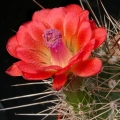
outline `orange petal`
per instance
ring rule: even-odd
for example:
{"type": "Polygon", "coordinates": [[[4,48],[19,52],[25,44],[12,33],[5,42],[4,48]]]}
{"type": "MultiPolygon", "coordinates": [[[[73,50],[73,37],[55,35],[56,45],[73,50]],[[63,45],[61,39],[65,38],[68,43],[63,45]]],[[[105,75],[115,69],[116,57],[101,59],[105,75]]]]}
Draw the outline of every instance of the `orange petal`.
{"type": "Polygon", "coordinates": [[[16,64],[21,71],[23,72],[35,74],[38,73],[38,69],[40,68],[40,65],[36,65],[29,63],[27,63],[23,61],[20,61],[16,63],[16,64]]]}
{"type": "Polygon", "coordinates": [[[77,29],[79,20],[79,16],[72,12],[68,12],[65,17],[63,25],[64,29],[64,36],[68,37],[68,38],[72,37],[75,33],[77,29]]]}
{"type": "Polygon", "coordinates": [[[42,80],[47,79],[51,77],[52,77],[55,72],[56,71],[42,71],[42,72],[35,74],[27,73],[23,72],[22,74],[23,74],[24,79],[29,80],[42,80]]]}
{"type": "Polygon", "coordinates": [[[7,50],[9,53],[11,55],[16,58],[18,58],[16,51],[16,48],[19,46],[17,41],[16,36],[12,36],[8,41],[6,46],[7,50]]]}
{"type": "Polygon", "coordinates": [[[81,49],[81,50],[70,59],[69,64],[73,64],[73,65],[79,61],[83,61],[87,59],[88,59],[88,58],[91,54],[92,51],[94,47],[95,41],[93,38],[92,40],[90,40],[88,44],[82,48],[81,49]]]}
{"type": "MultiPolygon", "coordinates": [[[[21,72],[23,73],[23,77],[28,80],[41,80],[49,78],[53,76],[57,71],[58,70],[61,68],[58,66],[44,66],[40,68],[41,69],[36,72],[38,73],[32,74],[34,73],[21,72]]],[[[28,65],[28,67],[29,67],[29,66],[28,65]]],[[[28,70],[28,72],[29,72],[29,71],[28,70]]]]}
{"type": "Polygon", "coordinates": [[[18,29],[20,30],[17,32],[17,40],[20,46],[27,48],[36,50],[40,48],[41,45],[40,42],[35,41],[30,35],[28,32],[26,27],[22,26],[18,29]]]}
{"type": "Polygon", "coordinates": [[[22,73],[15,63],[13,65],[9,67],[6,71],[6,73],[12,76],[21,76],[22,74],[22,73]]]}
{"type": "Polygon", "coordinates": [[[61,31],[63,31],[63,21],[66,14],[66,9],[64,7],[61,7],[57,8],[53,8],[50,12],[47,18],[47,21],[50,27],[53,28],[57,29],[61,31]]]}
{"type": "MultiPolygon", "coordinates": [[[[31,30],[30,26],[32,26],[33,28],[32,24],[33,26],[33,22],[32,22],[28,24],[27,24],[26,28],[25,26],[22,26],[20,27],[18,32],[17,33],[17,40],[20,46],[22,46],[22,47],[30,49],[41,52],[47,55],[48,56],[50,56],[50,52],[48,48],[44,45],[43,40],[44,39],[41,39],[37,41],[37,38],[39,37],[37,37],[39,33],[39,30],[38,33],[36,33],[34,32],[37,31],[35,30],[29,32],[33,32],[35,33],[34,35],[31,33],[32,35],[32,36],[29,34],[27,28],[26,29],[27,25],[29,30],[29,27],[31,30]],[[36,36],[36,40],[35,40],[31,37],[33,36],[35,38],[36,36]]],[[[41,33],[43,32],[40,32],[40,37],[38,38],[41,38],[41,33]]],[[[36,29],[35,25],[34,28],[36,29]]]]}
{"type": "Polygon", "coordinates": [[[17,62],[16,64],[21,71],[26,73],[37,74],[38,74],[44,71],[56,71],[60,69],[60,67],[58,66],[44,66],[43,64],[39,65],[35,65],[35,64],[28,63],[21,61],[17,62]]]}
{"type": "Polygon", "coordinates": [[[96,24],[94,20],[90,20],[89,22],[90,22],[92,30],[93,30],[97,28],[96,24]]]}
{"type": "Polygon", "coordinates": [[[83,11],[79,14],[80,20],[80,24],[85,21],[88,21],[89,19],[89,11],[85,10],[83,11]]]}
{"type": "Polygon", "coordinates": [[[85,77],[92,76],[99,73],[100,72],[102,67],[102,63],[100,59],[96,58],[91,58],[91,59],[81,62],[81,61],[74,65],[72,69],[71,70],[74,74],[78,76],[85,77]]]}
{"type": "Polygon", "coordinates": [[[95,38],[95,44],[94,49],[98,48],[101,44],[105,41],[106,37],[107,34],[105,29],[103,28],[98,28],[94,30],[93,33],[93,38],[95,38]]]}
{"type": "Polygon", "coordinates": [[[90,41],[92,34],[92,32],[90,24],[88,21],[85,21],[84,23],[83,21],[78,32],[77,41],[76,47],[77,46],[76,48],[80,49],[80,48],[84,46],[90,41]]]}
{"type": "Polygon", "coordinates": [[[33,14],[32,18],[33,22],[34,20],[39,22],[39,21],[43,23],[44,23],[44,25],[48,26],[47,23],[47,17],[51,10],[52,9],[43,9],[39,11],[37,11],[33,14]]]}
{"type": "Polygon", "coordinates": [[[79,14],[83,11],[81,7],[79,5],[75,4],[71,4],[65,7],[66,8],[68,12],[74,12],[75,14],[79,14]]]}
{"type": "Polygon", "coordinates": [[[64,34],[65,38],[64,37],[64,42],[69,49],[74,49],[71,47],[73,47],[71,43],[73,42],[71,41],[73,36],[76,32],[78,27],[79,20],[79,16],[72,12],[68,12],[65,17],[63,25],[64,34]]]}
{"type": "Polygon", "coordinates": [[[58,91],[63,87],[67,80],[67,74],[62,74],[58,75],[55,75],[54,80],[52,86],[53,89],[57,91],[58,91]]]}
{"type": "Polygon", "coordinates": [[[42,63],[44,64],[48,64],[49,66],[50,62],[50,58],[47,58],[49,57],[44,54],[44,53],[32,50],[26,48],[18,47],[17,50],[17,54],[20,59],[25,62],[30,63],[38,64],[38,65],[42,63]]]}
{"type": "Polygon", "coordinates": [[[67,76],[70,72],[70,70],[72,66],[72,64],[68,64],[66,67],[59,69],[53,78],[54,78],[53,85],[52,84],[53,89],[58,91],[59,90],[63,87],[67,80],[67,76]]]}
{"type": "Polygon", "coordinates": [[[27,26],[27,30],[29,34],[30,34],[33,39],[41,43],[41,45],[44,41],[43,42],[43,37],[42,36],[44,32],[46,29],[44,25],[42,24],[44,23],[33,21],[31,21],[27,26]]]}

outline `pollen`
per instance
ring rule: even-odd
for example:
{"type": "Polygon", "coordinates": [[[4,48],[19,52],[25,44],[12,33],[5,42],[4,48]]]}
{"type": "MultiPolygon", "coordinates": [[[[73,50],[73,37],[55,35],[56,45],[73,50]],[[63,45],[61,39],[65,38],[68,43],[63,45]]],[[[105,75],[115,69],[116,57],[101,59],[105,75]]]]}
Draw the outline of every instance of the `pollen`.
{"type": "Polygon", "coordinates": [[[44,34],[43,35],[44,42],[47,47],[50,48],[56,48],[62,41],[62,35],[60,31],[52,28],[45,30],[44,34]]]}

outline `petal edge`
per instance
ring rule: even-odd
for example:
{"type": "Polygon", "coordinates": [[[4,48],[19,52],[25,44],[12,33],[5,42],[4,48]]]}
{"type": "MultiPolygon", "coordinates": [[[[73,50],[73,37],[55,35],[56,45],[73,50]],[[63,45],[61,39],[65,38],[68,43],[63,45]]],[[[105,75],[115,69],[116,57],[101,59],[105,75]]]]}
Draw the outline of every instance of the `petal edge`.
{"type": "Polygon", "coordinates": [[[52,88],[57,91],[58,91],[63,87],[67,80],[67,74],[59,74],[61,75],[56,75],[54,78],[53,85],[52,83],[52,88]]]}
{"type": "Polygon", "coordinates": [[[15,62],[13,65],[9,67],[6,71],[6,73],[12,76],[21,76],[22,74],[22,73],[17,66],[15,62]]]}
{"type": "Polygon", "coordinates": [[[98,58],[91,58],[88,60],[86,60],[82,62],[77,62],[79,63],[75,64],[71,70],[74,74],[78,76],[85,77],[92,76],[100,72],[102,67],[102,63],[100,59],[98,58]]]}

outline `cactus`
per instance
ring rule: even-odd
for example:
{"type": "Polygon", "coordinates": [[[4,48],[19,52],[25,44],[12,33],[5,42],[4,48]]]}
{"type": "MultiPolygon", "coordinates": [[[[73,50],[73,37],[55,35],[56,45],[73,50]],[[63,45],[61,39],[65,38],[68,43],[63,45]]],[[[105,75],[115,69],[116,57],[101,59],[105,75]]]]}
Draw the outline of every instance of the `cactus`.
{"type": "Polygon", "coordinates": [[[120,39],[120,32],[119,23],[113,18],[109,16],[104,7],[101,1],[100,1],[102,6],[106,13],[106,15],[105,20],[109,22],[104,23],[104,27],[106,27],[108,33],[106,42],[98,49],[93,52],[91,56],[96,56],[100,58],[102,60],[103,64],[103,68],[100,74],[97,75],[93,77],[83,78],[78,77],[74,76],[70,77],[70,80],[67,82],[62,94],[66,94],[66,98],[65,100],[68,106],[72,106],[69,112],[67,111],[61,116],[61,120],[69,120],[73,119],[78,120],[119,120],[120,118],[120,113],[119,109],[120,97],[119,90],[120,92],[120,74],[119,69],[120,67],[119,62],[120,54],[120,50],[119,46],[120,42],[119,37],[120,39]],[[66,117],[67,112],[68,113],[72,116],[70,117],[66,117]]]}
{"type": "MultiPolygon", "coordinates": [[[[97,22],[99,27],[100,26],[104,25],[104,26],[107,30],[107,38],[106,42],[97,49],[98,50],[93,51],[91,56],[95,56],[100,58],[102,60],[103,64],[103,68],[100,73],[95,76],[89,77],[84,78],[76,76],[72,74],[69,76],[68,80],[63,89],[57,92],[51,89],[51,85],[52,81],[42,82],[41,83],[49,85],[49,86],[47,90],[49,91],[44,93],[50,95],[51,93],[51,96],[55,96],[55,100],[45,101],[44,100],[44,104],[50,102],[55,104],[49,108],[40,112],[41,116],[43,114],[45,115],[44,119],[48,116],[43,112],[45,111],[49,111],[50,109],[50,113],[47,115],[56,115],[58,116],[57,120],[119,120],[120,118],[120,112],[119,108],[120,100],[120,93],[119,95],[120,89],[120,71],[119,73],[120,67],[119,63],[120,55],[120,48],[119,46],[120,42],[119,38],[120,38],[120,32],[119,22],[117,21],[108,14],[105,9],[101,1],[100,2],[104,10],[106,15],[103,19],[104,19],[104,23],[100,25],[101,22],[97,19],[95,15],[93,13],[93,16],[97,22]]],[[[91,11],[93,11],[92,10],[87,0],[85,1],[88,5],[91,11]]],[[[81,6],[83,6],[82,2],[80,0],[81,6]]],[[[48,97],[45,95],[40,98],[44,97],[48,97]]],[[[12,108],[5,108],[8,109],[13,109],[14,107],[12,108]]],[[[18,97],[19,98],[22,96],[18,97]]]]}

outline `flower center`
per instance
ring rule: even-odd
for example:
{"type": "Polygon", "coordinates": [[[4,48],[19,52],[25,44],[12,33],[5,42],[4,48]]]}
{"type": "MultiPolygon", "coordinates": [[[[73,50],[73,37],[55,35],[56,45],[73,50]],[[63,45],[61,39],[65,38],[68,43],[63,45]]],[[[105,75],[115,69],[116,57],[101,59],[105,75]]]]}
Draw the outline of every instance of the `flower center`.
{"type": "Polygon", "coordinates": [[[48,48],[56,48],[60,43],[61,41],[62,43],[62,34],[60,33],[61,32],[55,29],[50,29],[52,28],[48,29],[44,32],[43,36],[44,40],[45,43],[48,48]]]}
{"type": "Polygon", "coordinates": [[[53,65],[57,65],[63,67],[65,67],[68,63],[70,59],[72,56],[71,52],[70,52],[66,46],[64,44],[62,40],[62,35],[60,31],[55,29],[49,28],[51,29],[48,29],[44,32],[43,37],[45,45],[50,49],[51,55],[51,61],[53,65]]]}

